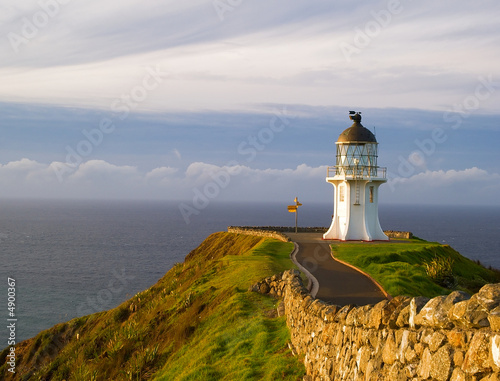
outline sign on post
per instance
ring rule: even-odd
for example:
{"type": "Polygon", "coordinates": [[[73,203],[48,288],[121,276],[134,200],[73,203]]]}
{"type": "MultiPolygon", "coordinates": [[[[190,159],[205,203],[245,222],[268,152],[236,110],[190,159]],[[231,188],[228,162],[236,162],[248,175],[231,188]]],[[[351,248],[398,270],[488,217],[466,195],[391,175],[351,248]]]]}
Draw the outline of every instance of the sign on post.
{"type": "Polygon", "coordinates": [[[293,213],[295,213],[295,233],[297,233],[298,212],[298,207],[302,205],[303,204],[299,202],[297,197],[294,198],[295,205],[289,205],[288,208],[288,212],[293,213]]]}

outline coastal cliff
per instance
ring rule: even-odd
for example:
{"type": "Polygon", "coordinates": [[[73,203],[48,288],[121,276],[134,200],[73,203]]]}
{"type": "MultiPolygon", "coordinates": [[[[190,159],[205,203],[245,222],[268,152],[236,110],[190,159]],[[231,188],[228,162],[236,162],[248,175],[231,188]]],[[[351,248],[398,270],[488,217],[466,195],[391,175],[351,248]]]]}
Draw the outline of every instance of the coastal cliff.
{"type": "Polygon", "coordinates": [[[15,373],[9,373],[7,361],[8,347],[0,355],[0,380],[166,380],[276,379],[301,380],[305,372],[301,359],[293,356],[288,346],[290,338],[284,317],[277,317],[275,299],[247,291],[249,286],[263,278],[293,267],[288,257],[294,245],[256,236],[225,233],[215,233],[206,238],[200,246],[186,256],[184,263],[178,263],[154,285],[113,309],[82,317],[60,324],[16,345],[15,373]]]}
{"type": "Polygon", "coordinates": [[[500,286],[488,284],[471,296],[460,290],[432,298],[398,296],[375,305],[361,306],[336,306],[313,299],[302,284],[303,279],[289,258],[294,243],[268,238],[268,231],[260,234],[214,233],[188,255],[183,263],[178,263],[153,286],[111,310],[82,317],[55,326],[30,339],[16,345],[16,373],[10,373],[7,363],[8,347],[0,355],[0,379],[12,380],[217,380],[224,379],[273,380],[334,380],[379,379],[496,380],[500,369],[500,286]]]}

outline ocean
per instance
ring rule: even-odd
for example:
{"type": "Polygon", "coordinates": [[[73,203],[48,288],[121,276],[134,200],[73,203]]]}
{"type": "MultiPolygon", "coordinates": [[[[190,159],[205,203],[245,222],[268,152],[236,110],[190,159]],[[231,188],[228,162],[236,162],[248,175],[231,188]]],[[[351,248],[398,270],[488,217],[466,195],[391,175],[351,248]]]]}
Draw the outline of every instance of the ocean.
{"type": "MultiPolygon", "coordinates": [[[[189,222],[184,219],[176,202],[146,201],[62,201],[0,200],[0,254],[2,259],[0,290],[5,296],[0,318],[7,320],[7,281],[9,277],[16,280],[16,341],[24,340],[53,325],[80,316],[112,308],[139,292],[150,287],[176,263],[181,261],[211,233],[226,230],[228,225],[261,226],[265,225],[290,226],[294,225],[294,215],[287,212],[286,203],[213,203],[189,217],[189,222]]],[[[379,210],[381,224],[384,230],[409,230],[422,239],[449,244],[465,256],[496,268],[500,268],[500,259],[496,240],[500,232],[500,207],[380,205],[379,210]]],[[[305,203],[299,210],[299,226],[329,226],[333,207],[329,205],[305,203]]],[[[0,328],[0,347],[6,347],[8,331],[0,328]]]]}

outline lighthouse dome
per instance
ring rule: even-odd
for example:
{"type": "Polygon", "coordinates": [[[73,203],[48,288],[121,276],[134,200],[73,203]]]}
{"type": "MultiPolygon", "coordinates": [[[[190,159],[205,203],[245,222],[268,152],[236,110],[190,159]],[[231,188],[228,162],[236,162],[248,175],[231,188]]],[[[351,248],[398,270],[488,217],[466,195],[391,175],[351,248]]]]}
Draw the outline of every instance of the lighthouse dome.
{"type": "Polygon", "coordinates": [[[359,142],[368,143],[377,143],[376,139],[373,133],[361,124],[361,115],[358,113],[350,115],[350,119],[354,121],[353,125],[342,132],[339,137],[337,141],[339,143],[359,142]]]}

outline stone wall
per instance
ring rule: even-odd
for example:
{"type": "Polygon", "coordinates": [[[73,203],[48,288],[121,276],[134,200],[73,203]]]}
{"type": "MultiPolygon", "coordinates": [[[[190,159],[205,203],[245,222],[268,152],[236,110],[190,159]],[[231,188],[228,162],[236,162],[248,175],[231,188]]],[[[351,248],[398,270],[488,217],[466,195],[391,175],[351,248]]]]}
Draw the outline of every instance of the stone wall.
{"type": "Polygon", "coordinates": [[[404,231],[395,231],[389,230],[391,231],[384,231],[387,237],[392,238],[406,239],[410,239],[414,237],[413,236],[412,232],[404,231]]]}
{"type": "Polygon", "coordinates": [[[261,227],[245,227],[229,226],[227,230],[229,233],[233,233],[251,235],[257,236],[266,237],[277,239],[284,242],[289,242],[290,240],[286,235],[279,231],[274,230],[270,229],[265,229],[261,227]]]}
{"type": "Polygon", "coordinates": [[[265,279],[251,287],[253,291],[270,294],[282,299],[278,307],[278,315],[285,315],[291,335],[291,346],[294,352],[304,357],[308,380],[462,380],[466,381],[479,380],[485,381],[500,380],[500,284],[486,285],[476,294],[471,297],[465,293],[456,291],[447,296],[441,296],[431,299],[420,297],[396,297],[391,300],[360,307],[331,305],[311,297],[303,284],[296,269],[265,279]]]}
{"type": "MultiPolygon", "coordinates": [[[[228,226],[228,232],[235,233],[275,238],[284,241],[289,241],[289,240],[284,233],[291,233],[295,232],[295,227],[277,226],[228,226]]],[[[390,238],[410,239],[414,237],[411,232],[401,231],[394,231],[383,231],[390,238]]],[[[298,227],[296,232],[307,233],[324,233],[329,229],[325,227],[298,227]]]]}

